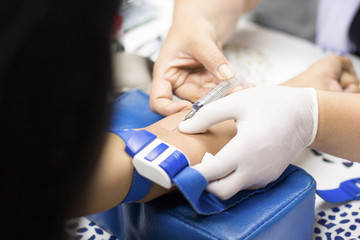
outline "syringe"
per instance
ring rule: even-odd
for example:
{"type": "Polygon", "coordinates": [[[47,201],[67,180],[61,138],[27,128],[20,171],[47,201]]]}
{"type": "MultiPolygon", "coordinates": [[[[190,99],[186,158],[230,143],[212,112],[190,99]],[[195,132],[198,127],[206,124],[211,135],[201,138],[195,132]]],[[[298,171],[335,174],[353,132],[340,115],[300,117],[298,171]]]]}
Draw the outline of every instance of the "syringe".
{"type": "Polygon", "coordinates": [[[246,77],[250,75],[250,71],[246,68],[244,67],[242,72],[237,72],[233,78],[226,80],[223,81],[212,89],[206,94],[196,102],[192,105],[192,110],[184,117],[183,121],[189,119],[194,116],[199,109],[208,104],[226,95],[227,94],[236,87],[239,86],[245,87],[248,83],[245,78],[244,76],[247,76],[246,77]]]}

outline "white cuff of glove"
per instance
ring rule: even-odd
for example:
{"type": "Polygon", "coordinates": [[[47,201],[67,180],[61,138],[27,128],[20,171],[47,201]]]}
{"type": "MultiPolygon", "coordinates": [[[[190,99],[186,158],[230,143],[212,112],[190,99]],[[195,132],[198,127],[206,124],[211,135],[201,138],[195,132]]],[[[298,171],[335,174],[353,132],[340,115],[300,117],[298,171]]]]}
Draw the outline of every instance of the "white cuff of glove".
{"type": "Polygon", "coordinates": [[[319,115],[318,107],[318,103],[316,90],[313,88],[311,88],[312,92],[313,92],[312,96],[314,105],[315,105],[313,109],[313,129],[310,141],[307,145],[306,147],[308,147],[312,145],[316,138],[317,133],[318,129],[318,113],[319,115]]]}

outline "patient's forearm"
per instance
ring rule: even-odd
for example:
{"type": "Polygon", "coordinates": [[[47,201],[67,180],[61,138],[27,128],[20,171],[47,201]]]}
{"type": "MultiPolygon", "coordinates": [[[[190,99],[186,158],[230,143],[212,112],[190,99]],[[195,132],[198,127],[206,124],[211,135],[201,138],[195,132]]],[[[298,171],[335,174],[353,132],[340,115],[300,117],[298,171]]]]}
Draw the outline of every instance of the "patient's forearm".
{"type": "Polygon", "coordinates": [[[340,157],[354,161],[360,162],[360,94],[342,93],[337,93],[321,91],[317,91],[319,108],[319,121],[317,137],[314,143],[311,147],[317,150],[321,151],[340,157]]]}
{"type": "MultiPolygon", "coordinates": [[[[360,94],[336,93],[322,91],[318,91],[319,115],[319,124],[317,136],[312,148],[354,161],[360,161],[360,94]]],[[[119,136],[109,133],[108,135],[107,142],[86,196],[87,201],[79,215],[84,215],[102,211],[112,208],[122,201],[126,196],[131,186],[134,168],[132,164],[132,159],[124,151],[125,145],[119,136]]],[[[163,119],[145,129],[153,133],[162,140],[178,148],[185,153],[193,166],[200,162],[205,152],[209,152],[215,154],[236,134],[236,127],[234,121],[228,121],[212,126],[208,131],[203,134],[182,134],[177,130],[171,131],[183,118],[186,112],[182,112],[163,119]]],[[[153,199],[167,192],[167,190],[155,184],[154,183],[149,193],[142,201],[147,201],[153,199]]]]}
{"type": "MultiPolygon", "coordinates": [[[[107,139],[106,145],[99,163],[97,167],[86,197],[86,205],[84,205],[83,210],[79,215],[86,215],[110,209],[120,203],[126,196],[131,186],[134,168],[132,164],[132,160],[128,154],[124,151],[125,145],[121,138],[115,134],[109,133],[107,139]]],[[[213,154],[217,153],[236,133],[236,127],[234,121],[227,121],[214,126],[204,134],[190,135],[180,133],[177,129],[171,132],[183,118],[186,112],[182,112],[163,119],[160,121],[144,129],[155,134],[160,139],[182,150],[191,162],[194,165],[200,162],[205,152],[209,152],[213,154]]],[[[147,201],[157,197],[169,191],[154,183],[149,193],[142,201],[147,201]]]]}
{"type": "MultiPolygon", "coordinates": [[[[158,134],[159,138],[168,143],[173,145],[182,150],[191,162],[191,166],[200,163],[205,152],[209,152],[215,155],[236,133],[236,129],[235,122],[231,120],[213,126],[206,132],[202,134],[183,134],[176,129],[175,131],[171,131],[185,116],[186,112],[182,112],[166,118],[157,123],[146,128],[150,132],[158,134]]],[[[165,193],[165,189],[162,188],[155,184],[153,186],[149,194],[144,198],[144,202],[150,200],[165,193]]]]}

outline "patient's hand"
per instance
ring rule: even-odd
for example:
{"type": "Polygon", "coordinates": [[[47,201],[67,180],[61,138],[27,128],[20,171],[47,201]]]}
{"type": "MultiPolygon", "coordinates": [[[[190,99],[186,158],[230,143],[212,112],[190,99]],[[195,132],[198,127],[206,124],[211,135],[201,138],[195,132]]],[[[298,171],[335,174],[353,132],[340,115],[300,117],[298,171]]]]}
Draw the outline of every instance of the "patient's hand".
{"type": "Polygon", "coordinates": [[[333,55],[331,55],[326,57],[311,65],[306,71],[302,73],[290,80],[280,85],[295,87],[311,87],[320,90],[330,91],[337,92],[349,92],[356,93],[360,92],[359,87],[359,80],[354,70],[351,60],[349,58],[333,55]]]}

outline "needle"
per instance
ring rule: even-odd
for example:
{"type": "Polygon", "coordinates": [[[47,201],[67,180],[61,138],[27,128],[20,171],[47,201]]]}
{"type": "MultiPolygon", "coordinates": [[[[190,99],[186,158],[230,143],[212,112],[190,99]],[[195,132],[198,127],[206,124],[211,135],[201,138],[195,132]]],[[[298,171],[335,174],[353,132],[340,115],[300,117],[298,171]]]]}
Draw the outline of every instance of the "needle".
{"type": "Polygon", "coordinates": [[[171,132],[172,132],[178,128],[179,124],[175,126],[176,127],[172,129],[171,132]]]}

